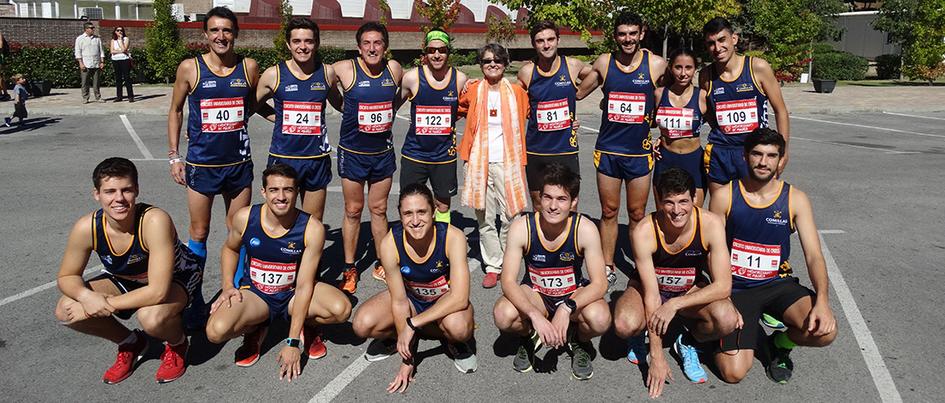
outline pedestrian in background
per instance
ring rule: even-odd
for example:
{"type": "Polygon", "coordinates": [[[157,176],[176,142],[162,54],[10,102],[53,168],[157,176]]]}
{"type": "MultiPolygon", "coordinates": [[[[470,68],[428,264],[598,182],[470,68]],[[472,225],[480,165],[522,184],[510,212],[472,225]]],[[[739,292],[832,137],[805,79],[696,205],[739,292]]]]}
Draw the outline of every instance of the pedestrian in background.
{"type": "Polygon", "coordinates": [[[91,79],[91,84],[95,97],[96,102],[102,102],[99,86],[99,81],[101,70],[104,66],[104,52],[100,37],[94,34],[95,26],[88,22],[84,24],[84,32],[75,39],[74,54],[79,65],[81,81],[82,96],[85,103],[89,103],[89,82],[91,79]]]}
{"type": "Polygon", "coordinates": [[[122,87],[124,84],[128,96],[129,102],[134,102],[134,96],[131,77],[132,60],[130,50],[130,42],[123,27],[119,26],[114,28],[110,48],[110,52],[114,70],[115,77],[116,93],[117,93],[115,102],[120,102],[123,100],[122,87]]]}
{"type": "Polygon", "coordinates": [[[6,117],[4,120],[4,127],[10,127],[14,117],[18,119],[17,125],[22,125],[24,119],[28,118],[28,113],[25,104],[30,95],[26,87],[26,77],[22,74],[16,74],[12,76],[12,78],[16,84],[13,91],[14,95],[14,114],[10,117],[6,117]]]}

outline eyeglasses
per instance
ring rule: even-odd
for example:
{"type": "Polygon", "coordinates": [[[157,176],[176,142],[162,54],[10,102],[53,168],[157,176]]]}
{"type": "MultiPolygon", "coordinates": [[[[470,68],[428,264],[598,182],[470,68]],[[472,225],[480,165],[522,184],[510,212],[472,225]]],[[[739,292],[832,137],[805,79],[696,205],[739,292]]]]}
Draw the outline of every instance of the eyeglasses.
{"type": "Polygon", "coordinates": [[[124,32],[124,30],[122,29],[116,29],[116,32],[124,32]]]}
{"type": "Polygon", "coordinates": [[[504,66],[504,61],[500,59],[482,59],[480,62],[481,65],[485,66],[493,63],[504,66]]]}
{"type": "Polygon", "coordinates": [[[426,47],[425,49],[425,53],[428,54],[432,54],[430,55],[437,53],[443,54],[447,54],[449,51],[448,47],[426,47]]]}

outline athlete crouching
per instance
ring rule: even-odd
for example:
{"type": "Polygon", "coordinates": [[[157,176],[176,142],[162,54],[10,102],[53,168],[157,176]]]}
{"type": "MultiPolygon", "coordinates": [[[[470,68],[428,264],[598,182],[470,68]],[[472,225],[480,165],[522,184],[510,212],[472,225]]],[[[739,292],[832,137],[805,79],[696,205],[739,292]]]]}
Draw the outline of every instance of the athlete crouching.
{"type": "Polygon", "coordinates": [[[351,309],[350,301],[336,287],[316,281],[316,272],[325,241],[325,228],[319,220],[296,208],[296,199],[299,191],[297,171],[287,165],[277,163],[264,170],[262,194],[266,203],[243,208],[237,212],[221,253],[221,294],[211,307],[211,314],[206,327],[207,339],[214,343],[222,343],[239,335],[246,334],[242,345],[236,352],[236,365],[251,366],[259,359],[261,343],[266,333],[253,331],[275,319],[290,318],[289,335],[278,357],[280,379],[286,378],[290,381],[300,376],[300,357],[302,349],[306,347],[309,359],[321,358],[328,352],[312,326],[340,323],[348,319],[351,309]],[[234,277],[241,246],[246,248],[247,268],[238,280],[239,288],[234,287],[234,277]]]}
{"type": "Polygon", "coordinates": [[[517,217],[511,224],[503,264],[503,274],[500,278],[503,294],[494,306],[494,320],[500,331],[521,335],[522,339],[513,363],[513,368],[521,373],[532,370],[535,354],[542,344],[557,348],[568,345],[573,353],[572,374],[578,380],[590,379],[593,374],[590,339],[602,334],[609,328],[611,319],[609,307],[603,299],[607,286],[599,233],[591,220],[573,211],[577,204],[581,177],[560,164],[552,163],[547,166],[542,182],[539,211],[517,217]],[[520,284],[515,281],[523,257],[528,269],[520,284]],[[588,280],[584,276],[582,266],[586,259],[588,280]],[[576,322],[577,329],[571,329],[571,322],[576,322]]]}

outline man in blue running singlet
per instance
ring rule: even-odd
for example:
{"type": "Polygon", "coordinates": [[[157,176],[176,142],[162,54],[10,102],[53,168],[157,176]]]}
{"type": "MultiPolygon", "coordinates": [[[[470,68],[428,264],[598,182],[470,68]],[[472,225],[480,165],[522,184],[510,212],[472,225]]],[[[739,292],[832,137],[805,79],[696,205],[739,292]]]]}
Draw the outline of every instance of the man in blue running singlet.
{"type": "Polygon", "coordinates": [[[162,384],[183,376],[186,368],[185,359],[189,344],[182,325],[182,313],[200,291],[203,277],[203,262],[180,242],[170,216],[163,210],[135,201],[139,193],[137,169],[130,160],[114,157],[100,162],[93,172],[93,196],[102,208],[80,218],[71,230],[58,275],[58,285],[63,295],[55,307],[55,317],[64,325],[79,332],[110,340],[118,345],[118,355],[114,364],[104,374],[103,381],[108,384],[118,383],[130,376],[148,344],[147,335],[164,341],[165,347],[155,379],[162,384]],[[85,282],[82,277],[92,251],[98,255],[103,267],[101,274],[85,282]],[[129,320],[135,312],[143,330],[130,330],[115,319],[129,320]]]}
{"type": "Polygon", "coordinates": [[[279,162],[292,166],[299,175],[300,195],[302,199],[301,209],[321,221],[323,217],[327,187],[331,180],[331,147],[328,141],[328,130],[325,119],[326,101],[329,91],[337,81],[333,68],[321,62],[318,52],[320,41],[319,26],[308,17],[293,17],[287,25],[285,43],[291,54],[291,58],[265,70],[260,79],[256,92],[257,105],[268,112],[266,118],[274,123],[267,167],[279,162]],[[273,98],[274,108],[270,109],[266,103],[269,98],[273,98]]]}
{"type": "Polygon", "coordinates": [[[469,300],[470,285],[466,251],[468,246],[466,238],[461,230],[446,223],[433,221],[433,195],[426,185],[415,183],[404,187],[400,194],[398,208],[401,222],[393,226],[390,232],[381,242],[381,260],[388,269],[387,288],[369,299],[359,308],[352,321],[353,330],[358,337],[374,339],[363,356],[369,361],[381,360],[399,352],[402,362],[393,381],[387,387],[388,392],[403,392],[413,380],[415,369],[414,357],[419,335],[438,338],[444,341],[457,369],[462,373],[471,373],[477,370],[476,356],[467,343],[472,339],[475,326],[473,307],[469,300]]]}
{"type": "MultiPolygon", "coordinates": [[[[356,33],[359,56],[353,59],[339,61],[332,66],[338,78],[338,84],[333,88],[329,99],[333,107],[342,112],[338,149],[338,173],[341,178],[345,212],[342,228],[345,271],[341,289],[352,294],[356,291],[359,275],[355,263],[362,213],[365,204],[364,195],[365,184],[368,189],[367,203],[370,214],[371,232],[376,254],[380,257],[379,242],[388,231],[387,206],[393,175],[396,169],[395,154],[392,141],[392,129],[396,115],[394,106],[403,73],[401,65],[396,61],[384,58],[389,45],[388,31],[385,26],[376,22],[369,22],[362,25],[356,33]]],[[[384,267],[377,262],[373,274],[374,279],[384,281],[384,267]]]]}
{"type": "Polygon", "coordinates": [[[404,73],[400,94],[395,109],[407,101],[411,101],[410,113],[411,121],[401,149],[400,187],[415,183],[430,183],[435,197],[436,210],[435,220],[450,223],[450,199],[457,194],[456,151],[456,125],[459,97],[466,84],[467,76],[449,64],[450,44],[450,34],[435,28],[426,34],[424,50],[425,64],[404,73]]]}
{"type": "Polygon", "coordinates": [[[261,343],[265,340],[266,326],[273,320],[290,320],[287,337],[277,359],[279,378],[291,381],[300,375],[300,357],[304,349],[310,359],[323,358],[328,352],[314,326],[340,323],[347,320],[351,311],[351,303],[343,293],[332,285],[317,281],[317,269],[325,241],[325,229],[321,221],[296,208],[296,199],[298,192],[298,175],[291,166],[277,163],[263,171],[263,185],[260,193],[266,199],[264,203],[242,208],[235,214],[233,227],[229,232],[221,253],[221,293],[211,308],[211,314],[206,327],[207,339],[213,343],[223,343],[244,333],[243,344],[236,350],[235,361],[237,366],[246,367],[255,364],[259,360],[261,343]],[[246,249],[247,266],[241,277],[234,279],[241,246],[246,249]]]}
{"type": "Polygon", "coordinates": [[[577,95],[579,100],[600,86],[603,92],[601,125],[594,154],[598,189],[601,206],[600,233],[610,288],[616,283],[614,265],[621,194],[621,187],[626,189],[626,205],[630,220],[628,228],[631,232],[644,217],[650,186],[650,175],[653,165],[650,130],[656,105],[655,100],[655,90],[666,69],[666,63],[664,59],[641,47],[645,35],[643,19],[638,15],[625,11],[615,15],[613,37],[618,46],[617,51],[602,55],[594,62],[592,72],[581,84],[577,95]]]}
{"type": "Polygon", "coordinates": [[[778,383],[786,383],[791,378],[794,366],[789,354],[796,345],[819,347],[830,345],[837,336],[836,321],[829,304],[829,280],[810,201],[804,192],[777,178],[778,167],[782,167],[786,143],[784,137],[772,129],[762,128],[755,130],[744,139],[744,159],[748,169],[748,176],[725,185],[710,200],[710,210],[726,218],[727,239],[731,253],[732,301],[742,316],[744,325],[741,329],[723,338],[715,355],[715,360],[723,380],[732,383],[740,382],[750,370],[756,350],[761,348],[770,354],[766,370],[768,377],[778,383]],[[789,262],[791,235],[796,231],[799,236],[813,290],[801,285],[794,276],[789,262]],[[766,337],[758,322],[762,314],[768,314],[783,322],[788,329],[766,337]]]}
{"type": "Polygon", "coordinates": [[[773,110],[778,130],[786,141],[784,155],[775,173],[779,176],[786,166],[789,156],[787,147],[790,139],[789,113],[783,99],[780,86],[769,63],[763,59],[737,54],[736,49],[739,37],[730,22],[719,16],[706,23],[703,30],[706,47],[713,59],[712,63],[701,70],[699,77],[699,87],[706,91],[707,112],[704,117],[710,128],[704,159],[705,167],[709,181],[709,193],[711,198],[724,185],[733,180],[743,178],[748,175],[744,162],[742,147],[746,137],[755,129],[768,127],[768,103],[773,110]]]}
{"type": "Polygon", "coordinates": [[[554,163],[546,167],[539,210],[518,216],[510,226],[500,281],[503,293],[494,306],[494,319],[498,330],[520,336],[521,340],[513,364],[513,369],[519,372],[532,371],[535,354],[542,344],[553,348],[568,347],[573,354],[571,368],[573,377],[579,380],[588,380],[593,375],[591,339],[604,333],[610,327],[611,319],[609,307],[603,298],[607,287],[598,231],[590,219],[574,211],[580,188],[580,176],[560,164],[554,163]],[[526,266],[526,272],[519,283],[517,277],[523,258],[526,266]],[[586,261],[587,271],[582,269],[586,261]]]}

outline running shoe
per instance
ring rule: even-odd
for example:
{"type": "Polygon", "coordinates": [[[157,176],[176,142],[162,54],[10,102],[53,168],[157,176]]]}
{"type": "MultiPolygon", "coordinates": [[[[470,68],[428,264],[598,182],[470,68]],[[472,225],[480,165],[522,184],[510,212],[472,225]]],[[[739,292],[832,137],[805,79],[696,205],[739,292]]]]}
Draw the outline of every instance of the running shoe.
{"type": "Polygon", "coordinates": [[[350,266],[343,272],[343,279],[341,289],[346,292],[350,294],[354,294],[357,289],[357,284],[359,280],[359,275],[356,267],[350,266]]]}
{"type": "Polygon", "coordinates": [[[765,313],[763,313],[761,319],[761,323],[767,327],[772,329],[779,330],[785,329],[785,324],[772,316],[765,313]]]}
{"type": "Polygon", "coordinates": [[[172,346],[165,342],[165,349],[160,358],[161,363],[155,376],[158,383],[166,383],[171,382],[181,377],[186,372],[186,357],[189,346],[186,336],[184,342],[176,346],[172,346]]]}
{"type": "Polygon", "coordinates": [[[766,368],[766,373],[771,380],[780,384],[786,384],[790,379],[792,375],[794,366],[790,356],[791,349],[784,349],[777,346],[774,342],[775,336],[781,332],[776,332],[767,338],[769,351],[771,355],[771,359],[766,368]]]}
{"type": "Polygon", "coordinates": [[[386,283],[386,273],[384,267],[378,263],[376,263],[372,273],[372,277],[375,279],[386,283]]]}
{"type": "Polygon", "coordinates": [[[697,349],[694,346],[685,344],[682,339],[682,335],[679,335],[676,340],[673,346],[675,352],[680,358],[682,362],[684,375],[692,382],[699,384],[707,382],[707,375],[700,362],[697,349]]]}
{"type": "Polygon", "coordinates": [[[521,341],[513,361],[513,369],[518,372],[527,372],[532,371],[536,352],[540,349],[542,343],[538,334],[533,330],[530,336],[526,337],[521,337],[521,341]]]}
{"type": "Polygon", "coordinates": [[[303,333],[304,343],[308,343],[307,348],[307,352],[309,359],[320,359],[327,355],[327,348],[323,341],[322,341],[320,333],[313,327],[307,326],[303,328],[303,333]]]}
{"type": "Polygon", "coordinates": [[[608,286],[607,292],[612,291],[615,287],[617,282],[617,278],[615,266],[611,265],[606,265],[605,270],[608,286]]]}
{"type": "Polygon", "coordinates": [[[103,374],[103,382],[107,384],[116,384],[126,379],[133,373],[137,361],[141,359],[147,347],[147,339],[144,333],[137,329],[133,331],[136,337],[134,342],[119,345],[116,360],[110,368],[103,374]]]}
{"type": "Polygon", "coordinates": [[[497,285],[499,278],[499,273],[492,272],[488,272],[485,276],[482,283],[483,288],[489,289],[494,287],[497,285]]]}
{"type": "Polygon", "coordinates": [[[630,337],[627,341],[628,352],[627,353],[627,360],[634,365],[638,365],[641,360],[646,360],[648,351],[647,350],[648,347],[645,340],[646,332],[643,332],[639,335],[630,337]]]}
{"type": "Polygon", "coordinates": [[[396,339],[374,339],[369,345],[364,355],[365,359],[370,362],[374,362],[383,360],[397,353],[398,352],[396,343],[396,339]]]}
{"type": "Polygon", "coordinates": [[[593,367],[590,352],[593,348],[589,343],[575,342],[571,342],[570,346],[572,353],[571,371],[574,378],[578,380],[589,380],[593,375],[593,367]]]}
{"type": "Polygon", "coordinates": [[[262,342],[265,338],[267,327],[262,327],[244,335],[242,345],[235,351],[235,364],[240,367],[248,367],[253,365],[260,359],[260,350],[262,342]]]}
{"type": "Polygon", "coordinates": [[[447,343],[447,349],[453,360],[455,368],[460,372],[465,374],[474,373],[478,368],[477,358],[475,354],[467,343],[463,342],[459,343],[447,343]]]}

